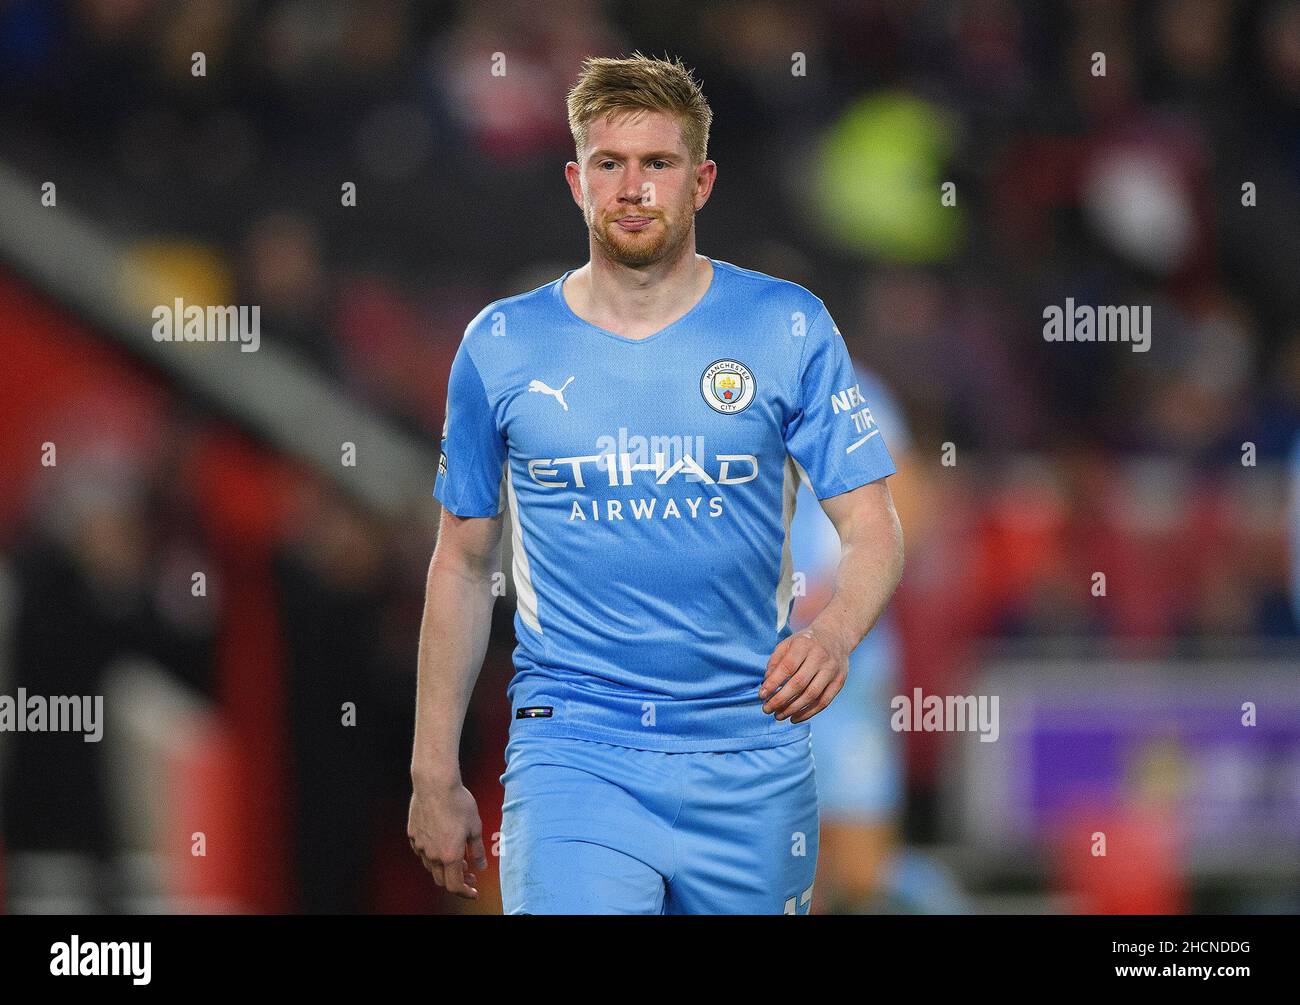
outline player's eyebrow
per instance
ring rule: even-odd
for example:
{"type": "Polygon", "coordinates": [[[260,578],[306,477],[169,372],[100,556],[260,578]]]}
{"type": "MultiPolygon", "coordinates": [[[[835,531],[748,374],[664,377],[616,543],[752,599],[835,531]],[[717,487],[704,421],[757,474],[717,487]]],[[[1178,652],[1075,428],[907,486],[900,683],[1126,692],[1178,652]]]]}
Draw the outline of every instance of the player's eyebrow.
{"type": "MultiPolygon", "coordinates": [[[[681,160],[681,155],[674,151],[653,151],[641,155],[641,161],[658,160],[666,160],[677,161],[681,160]]],[[[589,161],[595,161],[607,158],[618,160],[626,160],[627,156],[619,152],[607,149],[601,149],[593,152],[589,157],[589,161]]]]}

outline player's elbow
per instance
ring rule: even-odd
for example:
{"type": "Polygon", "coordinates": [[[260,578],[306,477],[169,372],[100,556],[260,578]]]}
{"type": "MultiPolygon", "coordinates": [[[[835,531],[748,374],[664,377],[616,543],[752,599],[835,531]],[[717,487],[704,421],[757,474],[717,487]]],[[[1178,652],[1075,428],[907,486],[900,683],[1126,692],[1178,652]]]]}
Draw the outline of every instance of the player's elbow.
{"type": "Polygon", "coordinates": [[[430,577],[440,572],[467,579],[480,580],[498,571],[500,566],[500,545],[502,530],[502,517],[460,517],[444,508],[441,516],[438,534],[430,567],[430,577]]]}

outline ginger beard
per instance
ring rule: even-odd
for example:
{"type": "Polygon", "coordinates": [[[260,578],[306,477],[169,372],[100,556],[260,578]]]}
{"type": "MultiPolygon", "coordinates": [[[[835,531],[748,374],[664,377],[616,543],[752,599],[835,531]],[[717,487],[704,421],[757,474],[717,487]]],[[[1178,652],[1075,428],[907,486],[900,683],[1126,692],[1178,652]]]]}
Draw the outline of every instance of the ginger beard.
{"type": "Polygon", "coordinates": [[[666,212],[665,207],[623,203],[615,210],[597,216],[597,211],[589,204],[587,214],[589,231],[611,261],[629,267],[645,267],[670,256],[680,248],[687,238],[695,213],[689,191],[677,212],[666,212]],[[618,226],[615,221],[628,216],[645,216],[653,218],[653,222],[639,231],[629,232],[618,226]]]}

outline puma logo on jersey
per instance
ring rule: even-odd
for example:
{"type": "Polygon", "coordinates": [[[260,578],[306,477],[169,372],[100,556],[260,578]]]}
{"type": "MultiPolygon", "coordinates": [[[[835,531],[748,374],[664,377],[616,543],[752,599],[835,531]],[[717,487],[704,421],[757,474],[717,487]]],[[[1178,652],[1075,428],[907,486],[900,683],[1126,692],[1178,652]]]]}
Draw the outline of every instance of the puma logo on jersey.
{"type": "Polygon", "coordinates": [[[528,388],[529,392],[534,392],[543,393],[553,397],[558,401],[566,412],[569,410],[566,402],[563,396],[564,391],[575,378],[571,375],[558,390],[550,387],[542,381],[534,378],[530,383],[528,388]]]}

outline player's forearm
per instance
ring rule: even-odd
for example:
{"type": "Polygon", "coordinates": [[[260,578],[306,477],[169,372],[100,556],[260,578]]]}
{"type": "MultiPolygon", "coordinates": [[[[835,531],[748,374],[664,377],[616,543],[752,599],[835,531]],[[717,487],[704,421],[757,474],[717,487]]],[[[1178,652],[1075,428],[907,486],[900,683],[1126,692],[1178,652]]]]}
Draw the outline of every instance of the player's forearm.
{"type": "Polygon", "coordinates": [[[831,641],[846,654],[853,651],[881,617],[900,580],[903,567],[903,539],[901,527],[891,507],[861,519],[842,536],[840,561],[835,576],[832,596],[809,627],[817,638],[831,641]]]}
{"type": "Polygon", "coordinates": [[[465,715],[487,649],[494,598],[491,581],[492,567],[458,564],[435,556],[429,570],[419,646],[415,734],[411,768],[413,782],[417,785],[445,783],[459,778],[459,747],[465,715]]]}

